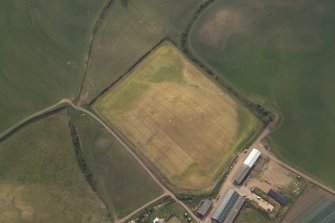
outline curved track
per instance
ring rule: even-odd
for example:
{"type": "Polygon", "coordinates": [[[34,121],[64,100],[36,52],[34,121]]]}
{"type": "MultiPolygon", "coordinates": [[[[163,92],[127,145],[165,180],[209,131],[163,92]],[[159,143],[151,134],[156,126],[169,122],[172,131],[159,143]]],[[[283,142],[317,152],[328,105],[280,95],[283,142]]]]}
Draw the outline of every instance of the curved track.
{"type": "MultiPolygon", "coordinates": [[[[148,202],[135,210],[127,216],[121,219],[118,219],[114,222],[120,223],[126,220],[134,214],[139,211],[163,197],[166,196],[170,196],[173,200],[179,204],[189,212],[194,219],[198,219],[194,214],[191,209],[176,197],[154,174],[137,155],[111,128],[100,119],[97,115],[90,111],[79,106],[74,103],[69,99],[65,98],[54,104],[40,111],[33,114],[17,123],[17,124],[0,135],[0,140],[4,138],[9,134],[28,122],[33,119],[44,115],[60,107],[68,105],[79,111],[80,111],[90,116],[100,123],[103,127],[119,141],[123,146],[138,162],[142,167],[149,175],[163,190],[163,194],[156,198],[148,202]]],[[[263,147],[262,144],[263,139],[269,134],[271,133],[271,127],[275,124],[273,123],[266,127],[263,131],[250,147],[256,147],[264,154],[282,166],[295,173],[301,176],[323,189],[335,195],[335,190],[329,186],[323,184],[311,177],[291,166],[283,162],[278,159],[270,152],[263,147]]],[[[226,187],[226,183],[224,182],[220,191],[219,195],[222,195],[221,192],[224,192],[226,187]]],[[[206,222],[206,220],[198,220],[198,222],[206,222]]]]}

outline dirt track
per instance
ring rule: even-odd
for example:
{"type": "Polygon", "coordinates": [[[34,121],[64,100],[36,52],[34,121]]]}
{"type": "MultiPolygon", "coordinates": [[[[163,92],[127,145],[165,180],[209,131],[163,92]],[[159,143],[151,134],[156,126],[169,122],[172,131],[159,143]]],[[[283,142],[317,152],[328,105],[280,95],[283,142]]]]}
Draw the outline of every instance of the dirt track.
{"type": "MultiPolygon", "coordinates": [[[[194,219],[198,219],[188,207],[184,203],[177,199],[175,195],[163,184],[160,181],[148,168],[140,158],[118,137],[114,131],[110,128],[98,117],[93,113],[87,110],[76,105],[69,99],[63,99],[55,104],[39,112],[35,113],[27,118],[21,121],[17,124],[2,134],[1,133],[0,140],[8,134],[8,133],[32,119],[43,115],[54,110],[54,109],[66,104],[71,106],[76,109],[90,116],[96,120],[122,144],[128,152],[132,155],[159,186],[163,189],[164,193],[160,197],[153,200],[145,204],[141,207],[129,215],[115,222],[119,223],[128,218],[137,211],[146,206],[152,203],[161,197],[167,195],[171,196],[171,198],[184,207],[191,215],[194,219]]],[[[251,146],[251,148],[256,147],[264,154],[277,163],[291,171],[303,177],[311,182],[316,185],[334,195],[335,195],[335,190],[332,188],[323,184],[292,167],[288,165],[277,159],[274,155],[264,148],[262,144],[262,141],[271,131],[272,124],[264,130],[251,146]]],[[[218,197],[222,198],[229,187],[230,187],[235,171],[231,171],[219,192],[218,197]]],[[[202,220],[198,220],[198,222],[209,222],[210,216],[202,220]]]]}
{"type": "Polygon", "coordinates": [[[262,154],[264,154],[274,161],[280,165],[296,174],[301,176],[309,181],[323,189],[332,194],[335,195],[335,190],[329,186],[327,186],[321,183],[309,176],[305,174],[293,167],[277,159],[272,153],[265,149],[263,145],[262,144],[263,139],[272,131],[270,130],[272,125],[270,125],[265,129],[257,139],[251,146],[251,147],[255,147],[259,149],[262,154]]]}
{"type": "MultiPolygon", "coordinates": [[[[163,190],[164,192],[162,196],[164,195],[164,196],[168,195],[174,200],[186,209],[194,219],[198,219],[197,218],[189,208],[182,202],[178,199],[176,197],[164,184],[160,181],[144,163],[128,146],[112,129],[108,126],[98,117],[93,113],[76,105],[71,101],[67,99],[67,103],[70,105],[74,108],[88,115],[89,115],[97,121],[109,132],[121,143],[124,147],[139,163],[143,168],[151,177],[163,190]]],[[[121,222],[126,219],[130,217],[130,216],[135,213],[132,213],[122,219],[115,221],[117,223],[121,222]]],[[[157,198],[152,201],[151,201],[144,205],[142,206],[144,207],[148,205],[157,200],[157,198]]],[[[142,207],[137,210],[137,211],[141,210],[142,207]]]]}
{"type": "MultiPolygon", "coordinates": [[[[273,161],[296,174],[301,176],[323,189],[332,194],[335,195],[335,190],[329,187],[318,182],[312,178],[290,166],[277,159],[272,153],[265,149],[263,145],[262,144],[263,139],[269,134],[271,133],[272,126],[274,125],[277,120],[272,124],[271,124],[264,129],[264,130],[254,142],[250,147],[251,148],[257,148],[264,155],[268,157],[273,161]]],[[[217,200],[215,201],[214,202],[213,207],[209,213],[204,219],[200,220],[198,221],[207,223],[211,222],[210,218],[219,204],[220,200],[221,201],[228,189],[232,187],[236,189],[236,186],[233,185],[233,178],[238,169],[241,165],[248,154],[248,153],[244,154],[240,154],[239,158],[237,162],[227,177],[220,190],[217,196],[217,200]]],[[[238,187],[237,190],[239,190],[238,187]]]]}

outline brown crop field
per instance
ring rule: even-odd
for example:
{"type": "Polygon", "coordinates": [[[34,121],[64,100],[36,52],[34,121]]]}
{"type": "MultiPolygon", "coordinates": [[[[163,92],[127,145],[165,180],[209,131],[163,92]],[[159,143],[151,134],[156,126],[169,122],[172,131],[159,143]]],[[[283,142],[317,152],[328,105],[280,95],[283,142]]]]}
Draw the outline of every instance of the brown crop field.
{"type": "Polygon", "coordinates": [[[292,223],[290,222],[298,223],[321,222],[335,222],[335,197],[320,188],[312,184],[307,187],[303,193],[294,204],[289,211],[281,223],[292,223]]]}
{"type": "Polygon", "coordinates": [[[194,66],[171,44],[165,43],[152,53],[128,75],[94,104],[94,109],[122,133],[145,157],[173,186],[182,189],[202,189],[211,187],[227,161],[232,155],[237,147],[247,139],[260,125],[257,119],[247,110],[226,93],[194,66]]]}

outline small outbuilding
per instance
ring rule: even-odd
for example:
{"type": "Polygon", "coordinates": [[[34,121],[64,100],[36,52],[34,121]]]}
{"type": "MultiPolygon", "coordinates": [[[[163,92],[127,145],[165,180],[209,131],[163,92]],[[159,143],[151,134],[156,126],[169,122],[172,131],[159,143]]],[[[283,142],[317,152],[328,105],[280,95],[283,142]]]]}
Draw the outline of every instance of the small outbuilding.
{"type": "Polygon", "coordinates": [[[213,202],[211,200],[207,199],[203,201],[200,206],[198,210],[197,211],[197,215],[201,218],[202,218],[207,215],[207,214],[211,208],[213,204],[213,202]]]}
{"type": "Polygon", "coordinates": [[[270,189],[268,193],[268,195],[276,201],[282,206],[285,206],[287,203],[288,202],[286,198],[283,197],[283,196],[271,189],[270,189]]]}

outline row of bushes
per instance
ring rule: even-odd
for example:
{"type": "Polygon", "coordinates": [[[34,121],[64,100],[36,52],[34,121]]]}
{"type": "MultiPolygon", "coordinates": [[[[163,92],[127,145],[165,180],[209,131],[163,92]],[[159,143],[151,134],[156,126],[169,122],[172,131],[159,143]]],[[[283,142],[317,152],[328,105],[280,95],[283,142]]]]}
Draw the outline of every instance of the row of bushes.
{"type": "Polygon", "coordinates": [[[79,167],[81,171],[85,177],[86,180],[92,189],[93,191],[97,192],[97,185],[96,181],[95,181],[92,173],[89,168],[82,152],[82,150],[80,140],[78,135],[77,130],[73,123],[70,120],[68,123],[72,139],[72,142],[74,146],[76,157],[77,162],[79,167]]]}
{"type": "Polygon", "coordinates": [[[89,63],[91,57],[93,44],[95,36],[106,15],[114,0],[108,0],[102,9],[94,25],[91,35],[91,37],[89,45],[86,59],[84,67],[83,77],[78,94],[74,100],[73,99],[74,103],[77,103],[79,101],[80,97],[83,87],[86,76],[86,74],[89,63]]]}
{"type": "Polygon", "coordinates": [[[148,51],[137,60],[134,64],[129,67],[125,73],[121,75],[106,88],[99,93],[96,97],[89,102],[89,106],[90,106],[99,98],[103,95],[110,89],[118,83],[124,78],[140,63],[152,52],[156,49],[165,41],[169,40],[169,38],[168,37],[164,37],[159,41],[148,51]]]}

